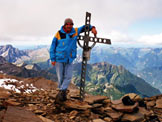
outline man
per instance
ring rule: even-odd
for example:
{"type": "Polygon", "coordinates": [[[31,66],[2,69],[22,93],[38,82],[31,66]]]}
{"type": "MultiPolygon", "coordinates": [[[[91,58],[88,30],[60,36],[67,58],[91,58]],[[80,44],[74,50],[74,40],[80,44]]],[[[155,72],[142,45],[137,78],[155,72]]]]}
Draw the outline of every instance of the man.
{"type": "MultiPolygon", "coordinates": [[[[52,43],[50,49],[50,54],[51,64],[54,66],[56,66],[56,71],[58,79],[58,84],[59,92],[56,97],[56,100],[60,101],[64,101],[67,99],[66,94],[67,89],[71,81],[72,77],[72,63],[75,58],[76,58],[77,50],[77,37],[78,37],[80,33],[84,32],[85,28],[85,26],[82,26],[78,28],[73,28],[73,26],[74,24],[72,19],[68,18],[66,20],[65,18],[64,24],[61,28],[56,34],[52,41],[52,43]]],[[[95,28],[95,27],[90,25],[90,27],[89,27],[93,34],[96,36],[97,32],[95,28]]]]}

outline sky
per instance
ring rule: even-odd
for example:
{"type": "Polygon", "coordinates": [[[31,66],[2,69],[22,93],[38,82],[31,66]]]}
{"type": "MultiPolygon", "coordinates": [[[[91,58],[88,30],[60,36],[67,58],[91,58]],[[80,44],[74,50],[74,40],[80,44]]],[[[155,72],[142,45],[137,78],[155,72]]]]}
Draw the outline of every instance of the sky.
{"type": "Polygon", "coordinates": [[[110,38],[113,46],[121,46],[146,47],[146,46],[153,47],[162,47],[162,6],[162,0],[0,0],[0,45],[11,44],[15,46],[25,46],[46,45],[50,45],[55,34],[59,30],[63,24],[66,18],[72,18],[74,22],[74,27],[79,27],[85,24],[85,16],[86,12],[91,12],[91,24],[95,26],[98,32],[97,37],[110,38]]]}

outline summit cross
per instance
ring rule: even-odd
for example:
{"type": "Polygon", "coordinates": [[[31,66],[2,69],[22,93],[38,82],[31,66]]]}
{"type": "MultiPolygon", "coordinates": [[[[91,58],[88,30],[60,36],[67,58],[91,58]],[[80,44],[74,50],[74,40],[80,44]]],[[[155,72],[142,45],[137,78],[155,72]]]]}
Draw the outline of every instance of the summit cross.
{"type": "Polygon", "coordinates": [[[83,35],[78,36],[78,41],[77,41],[79,46],[83,49],[82,58],[82,68],[81,72],[80,87],[80,100],[82,100],[82,102],[85,96],[85,83],[86,77],[87,61],[91,60],[90,59],[90,54],[91,50],[95,45],[96,43],[111,44],[111,40],[109,39],[104,38],[90,37],[89,34],[90,30],[89,27],[90,29],[91,13],[86,12],[85,25],[85,29],[84,36],[81,36],[83,35]],[[93,42],[94,43],[90,46],[89,47],[89,42],[93,42]],[[83,41],[83,45],[79,42],[82,41],[83,41]]]}

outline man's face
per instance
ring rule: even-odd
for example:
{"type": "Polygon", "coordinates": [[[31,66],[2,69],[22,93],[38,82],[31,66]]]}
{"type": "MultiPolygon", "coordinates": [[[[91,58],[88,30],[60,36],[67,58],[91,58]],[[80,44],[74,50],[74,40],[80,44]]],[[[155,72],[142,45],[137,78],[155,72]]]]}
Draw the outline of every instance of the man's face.
{"type": "Polygon", "coordinates": [[[73,24],[71,23],[66,23],[64,27],[68,33],[69,32],[72,30],[73,26],[73,24]]]}

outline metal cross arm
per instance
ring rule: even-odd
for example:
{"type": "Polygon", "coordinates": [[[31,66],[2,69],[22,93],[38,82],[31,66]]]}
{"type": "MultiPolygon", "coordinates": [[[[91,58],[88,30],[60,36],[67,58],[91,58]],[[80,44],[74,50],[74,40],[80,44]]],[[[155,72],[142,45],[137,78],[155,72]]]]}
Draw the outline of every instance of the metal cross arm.
{"type": "MultiPolygon", "coordinates": [[[[100,43],[107,44],[111,44],[111,40],[110,39],[102,38],[93,37],[89,37],[89,42],[100,43]]],[[[81,34],[78,38],[78,40],[83,40],[84,42],[84,37],[86,36],[81,36],[81,34]]],[[[79,41],[78,42],[79,46],[82,46],[79,41]]]]}
{"type": "Polygon", "coordinates": [[[80,100],[83,100],[84,99],[85,89],[84,91],[85,87],[85,81],[86,75],[87,61],[90,60],[90,53],[92,48],[94,47],[96,43],[111,44],[111,40],[109,39],[104,38],[90,37],[89,34],[90,30],[89,26],[90,28],[91,13],[86,12],[85,27],[85,29],[84,36],[78,36],[78,45],[83,49],[82,58],[82,69],[81,73],[80,88],[80,100]],[[90,46],[89,47],[89,42],[93,42],[94,43],[90,46]],[[81,45],[80,41],[83,41],[83,45],[81,45]]]}

